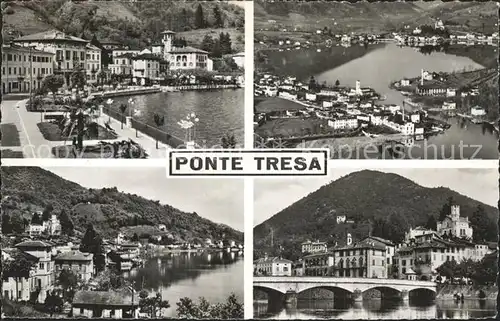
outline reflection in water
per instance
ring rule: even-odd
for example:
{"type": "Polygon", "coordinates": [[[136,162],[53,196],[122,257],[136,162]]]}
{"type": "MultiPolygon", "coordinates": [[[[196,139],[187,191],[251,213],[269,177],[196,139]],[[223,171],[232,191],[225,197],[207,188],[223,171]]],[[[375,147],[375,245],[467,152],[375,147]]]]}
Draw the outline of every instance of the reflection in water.
{"type": "MultiPolygon", "coordinates": [[[[196,128],[196,140],[198,144],[202,144],[205,140],[208,147],[215,145],[220,145],[222,136],[227,133],[234,134],[238,144],[243,144],[244,112],[244,91],[241,89],[227,89],[229,90],[206,91],[193,91],[164,93],[136,96],[135,101],[134,108],[142,112],[133,118],[155,127],[154,118],[154,114],[165,115],[165,124],[162,130],[184,140],[186,133],[177,123],[189,114],[194,112],[200,120],[196,128]]],[[[120,104],[127,103],[128,97],[117,97],[112,107],[118,111],[120,104]]]]}
{"type": "Polygon", "coordinates": [[[169,301],[171,308],[165,310],[163,316],[168,317],[175,316],[176,304],[180,298],[188,297],[195,301],[200,297],[204,297],[211,303],[224,302],[231,293],[235,293],[243,302],[243,261],[237,253],[194,253],[170,253],[148,259],[143,268],[135,269],[128,273],[124,273],[124,277],[135,282],[135,288],[139,291],[143,289],[150,291],[160,291],[165,299],[169,301]]]}
{"type": "Polygon", "coordinates": [[[409,304],[399,300],[367,300],[362,302],[356,303],[344,301],[338,302],[332,299],[328,300],[299,300],[296,308],[292,308],[281,306],[270,306],[266,303],[260,302],[254,304],[254,314],[256,318],[291,319],[329,319],[333,318],[348,319],[440,319],[448,318],[455,319],[483,318],[496,316],[496,308],[495,301],[491,300],[486,301],[472,300],[467,300],[463,303],[457,303],[453,301],[417,302],[410,300],[409,304]]]}
{"type": "MultiPolygon", "coordinates": [[[[363,47],[355,46],[347,48],[334,47],[329,51],[318,53],[314,50],[301,50],[293,53],[273,52],[267,53],[268,58],[277,70],[276,74],[295,74],[301,79],[307,80],[312,74],[318,83],[334,84],[338,79],[341,85],[352,86],[359,80],[362,86],[371,87],[387,98],[384,103],[401,105],[405,97],[398,91],[388,87],[394,81],[406,78],[418,77],[423,69],[438,72],[448,72],[479,69],[483,67],[469,58],[455,55],[446,52],[455,52],[460,49],[447,49],[442,51],[432,51],[428,48],[425,55],[414,48],[406,47],[399,47],[395,44],[378,44],[369,46],[366,51],[363,47]],[[328,60],[342,63],[334,66],[328,60]]],[[[452,126],[443,133],[427,137],[422,141],[399,143],[400,147],[392,148],[393,142],[383,144],[381,149],[388,150],[385,154],[377,153],[374,148],[357,150],[339,148],[345,155],[334,153],[333,158],[372,158],[455,159],[462,158],[493,159],[497,157],[498,134],[485,130],[482,125],[473,123],[461,124],[461,119],[444,116],[452,126]]],[[[337,146],[336,139],[323,139],[304,143],[308,147],[322,147],[337,146]]],[[[363,136],[359,143],[353,138],[353,145],[366,146],[366,141],[363,136]]],[[[489,55],[490,46],[482,46],[486,48],[472,48],[476,50],[483,50],[485,55],[489,55]]],[[[443,119],[443,115],[437,115],[433,118],[443,119]]],[[[374,147],[380,144],[369,144],[374,147]]]]}

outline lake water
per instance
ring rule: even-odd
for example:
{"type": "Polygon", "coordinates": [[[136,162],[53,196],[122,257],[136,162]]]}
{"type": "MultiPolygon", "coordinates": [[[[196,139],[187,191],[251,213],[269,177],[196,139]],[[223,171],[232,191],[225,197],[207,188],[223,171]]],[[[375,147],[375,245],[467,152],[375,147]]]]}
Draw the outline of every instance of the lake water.
{"type": "Polygon", "coordinates": [[[139,291],[145,289],[151,292],[161,292],[164,299],[168,300],[171,307],[163,311],[163,317],[176,317],[176,304],[182,297],[188,297],[194,301],[198,301],[199,297],[203,297],[211,303],[224,302],[232,293],[236,294],[240,302],[244,300],[243,277],[243,258],[234,252],[216,252],[214,253],[171,253],[148,259],[143,268],[135,269],[124,274],[126,279],[135,281],[135,288],[139,291]]]}
{"type": "MultiPolygon", "coordinates": [[[[229,89],[227,90],[203,91],[194,91],[159,93],[147,95],[135,96],[135,100],[134,109],[139,110],[141,114],[134,116],[134,119],[155,127],[154,118],[154,114],[158,114],[165,117],[165,124],[162,129],[172,135],[184,140],[187,132],[178,125],[179,121],[185,118],[188,114],[195,113],[200,120],[196,126],[195,140],[198,144],[210,147],[221,144],[221,137],[227,133],[234,134],[238,144],[244,145],[244,89],[229,89]]],[[[129,97],[114,98],[113,107],[118,110],[119,105],[128,101],[129,97]]]]}
{"type": "Polygon", "coordinates": [[[267,303],[254,303],[254,317],[259,318],[286,319],[458,319],[491,318],[496,316],[496,302],[493,300],[482,301],[476,300],[467,300],[463,303],[456,303],[453,301],[442,301],[430,302],[426,304],[415,304],[410,299],[410,303],[403,303],[402,301],[376,300],[364,301],[361,303],[351,303],[339,304],[330,300],[299,300],[296,309],[281,307],[269,307],[267,303]]]}
{"type": "MultiPolygon", "coordinates": [[[[404,97],[400,92],[389,88],[391,82],[404,78],[418,77],[422,69],[432,71],[448,72],[479,69],[483,67],[469,58],[442,52],[433,52],[429,54],[423,54],[414,48],[406,47],[400,47],[393,43],[372,45],[365,47],[361,46],[324,48],[320,53],[313,49],[308,49],[280,52],[268,52],[269,63],[274,65],[277,74],[296,74],[300,79],[307,80],[312,74],[318,83],[325,83],[332,85],[338,80],[343,85],[354,87],[356,80],[360,81],[362,87],[371,87],[381,94],[386,96],[384,103],[402,105],[404,97]],[[349,61],[335,67],[331,67],[336,60],[349,61]]],[[[496,159],[498,155],[498,135],[494,132],[480,124],[466,123],[453,118],[448,121],[453,126],[442,134],[430,137],[422,141],[408,142],[401,158],[426,159],[455,159],[459,158],[496,159]]],[[[388,154],[376,153],[367,153],[357,151],[348,154],[355,155],[348,158],[386,158],[388,154]]],[[[324,147],[335,146],[335,139],[312,142],[306,142],[304,146],[313,147],[324,147]]],[[[345,158],[337,155],[331,157],[345,158]]]]}

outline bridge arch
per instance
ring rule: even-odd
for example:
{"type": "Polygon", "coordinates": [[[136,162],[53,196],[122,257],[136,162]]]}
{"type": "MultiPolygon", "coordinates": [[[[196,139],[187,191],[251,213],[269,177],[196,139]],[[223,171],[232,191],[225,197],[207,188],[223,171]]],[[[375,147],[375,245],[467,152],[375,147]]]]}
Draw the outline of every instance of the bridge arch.
{"type": "Polygon", "coordinates": [[[302,292],[314,289],[324,289],[329,290],[335,293],[336,292],[353,293],[353,291],[347,287],[346,287],[339,285],[334,285],[314,284],[307,284],[300,287],[298,293],[302,293],[302,292]]]}
{"type": "Polygon", "coordinates": [[[434,289],[427,288],[421,287],[418,287],[411,289],[409,292],[410,297],[416,297],[430,299],[434,299],[436,295],[436,290],[434,289]]]}
{"type": "Polygon", "coordinates": [[[287,292],[279,287],[270,285],[253,285],[254,292],[256,290],[264,292],[269,295],[270,294],[284,294],[287,292]]]}
{"type": "Polygon", "coordinates": [[[401,295],[401,290],[396,287],[389,285],[375,285],[368,287],[363,290],[363,295],[365,295],[369,293],[369,291],[375,290],[380,292],[382,298],[387,297],[396,297],[401,295]]]}

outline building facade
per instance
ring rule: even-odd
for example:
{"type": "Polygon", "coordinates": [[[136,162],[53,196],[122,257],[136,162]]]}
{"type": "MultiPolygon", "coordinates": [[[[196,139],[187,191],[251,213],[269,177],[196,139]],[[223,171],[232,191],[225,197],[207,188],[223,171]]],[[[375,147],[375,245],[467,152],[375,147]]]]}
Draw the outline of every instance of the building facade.
{"type": "Polygon", "coordinates": [[[32,276],[34,285],[38,292],[37,301],[43,303],[48,295],[48,292],[52,290],[55,283],[54,272],[54,263],[51,256],[52,246],[48,243],[41,241],[25,241],[15,245],[16,248],[38,259],[36,267],[33,272],[32,276]]]}
{"type": "Polygon", "coordinates": [[[71,85],[70,75],[76,70],[80,68],[85,70],[86,64],[86,48],[89,41],[76,37],[68,35],[58,30],[52,30],[44,32],[38,33],[25,36],[15,39],[14,43],[27,47],[32,47],[39,50],[52,53],[54,56],[53,61],[53,73],[63,75],[66,85],[71,85]]]}
{"type": "Polygon", "coordinates": [[[144,85],[151,81],[158,81],[162,79],[160,72],[160,63],[162,58],[152,54],[140,54],[132,58],[133,71],[133,78],[135,83],[139,84],[144,85]]]}
{"type": "Polygon", "coordinates": [[[44,76],[53,74],[53,64],[54,54],[50,52],[35,49],[33,48],[13,44],[2,46],[2,94],[25,92],[32,90],[40,89],[44,76]]]}
{"type": "Polygon", "coordinates": [[[266,257],[254,261],[254,275],[277,276],[292,276],[292,261],[275,257],[266,257]]]}
{"type": "Polygon", "coordinates": [[[54,257],[55,270],[58,275],[64,269],[74,272],[73,273],[77,276],[80,281],[88,282],[94,274],[93,254],[89,253],[83,253],[79,251],[69,251],[71,252],[61,253],[54,257]]]}
{"type": "Polygon", "coordinates": [[[116,56],[113,56],[113,63],[108,66],[109,70],[110,70],[111,74],[121,75],[123,76],[132,78],[133,76],[133,59],[134,55],[129,53],[120,55],[116,56]]]}
{"type": "Polygon", "coordinates": [[[459,238],[472,239],[473,234],[473,230],[469,222],[468,217],[460,217],[460,207],[457,205],[452,205],[450,215],[446,216],[442,222],[437,222],[437,231],[439,235],[447,235],[457,237],[459,238]]]}
{"type": "Polygon", "coordinates": [[[102,68],[101,53],[101,49],[97,47],[87,43],[86,50],[86,78],[88,84],[96,84],[98,81],[98,76],[101,71],[102,73],[101,66],[102,68]]]}
{"type": "Polygon", "coordinates": [[[327,250],[327,246],[326,242],[320,242],[318,239],[315,243],[309,240],[305,241],[306,242],[301,243],[301,247],[302,253],[311,253],[326,252],[327,250]]]}

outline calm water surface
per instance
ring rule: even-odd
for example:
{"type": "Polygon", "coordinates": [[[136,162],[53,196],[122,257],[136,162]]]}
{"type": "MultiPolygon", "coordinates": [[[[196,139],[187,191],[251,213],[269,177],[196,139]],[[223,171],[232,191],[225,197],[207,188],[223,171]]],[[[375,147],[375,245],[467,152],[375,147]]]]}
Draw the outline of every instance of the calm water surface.
{"type": "Polygon", "coordinates": [[[296,309],[281,307],[271,307],[266,303],[254,303],[254,315],[258,318],[289,319],[329,319],[333,318],[337,319],[459,319],[482,318],[490,318],[496,316],[496,305],[494,300],[481,301],[477,300],[468,300],[463,303],[456,303],[453,301],[438,301],[425,304],[405,303],[401,301],[379,300],[364,301],[363,303],[355,303],[335,304],[330,300],[299,300],[296,309]]]}
{"type": "MultiPolygon", "coordinates": [[[[371,87],[381,94],[386,96],[384,103],[402,105],[404,97],[397,91],[389,88],[389,84],[393,81],[405,78],[419,77],[421,69],[432,71],[447,72],[479,69],[483,67],[469,58],[441,52],[433,52],[429,54],[422,54],[414,48],[406,47],[400,47],[393,43],[371,45],[367,47],[360,46],[327,48],[317,53],[316,49],[308,49],[280,52],[275,51],[267,53],[270,62],[275,68],[277,74],[296,74],[300,79],[307,80],[312,74],[318,82],[333,85],[337,79],[341,85],[354,87],[356,80],[360,81],[362,87],[371,87]],[[339,66],[331,67],[335,60],[349,60],[339,66]]],[[[447,121],[453,126],[442,134],[429,137],[423,141],[407,142],[404,158],[455,159],[462,158],[496,159],[498,155],[497,145],[498,135],[483,125],[466,122],[453,118],[447,121]],[[459,147],[461,143],[465,147],[459,147]]],[[[334,145],[334,139],[315,142],[307,142],[306,145],[311,147],[330,146],[334,145]]],[[[381,154],[370,153],[367,157],[363,157],[364,153],[358,153],[351,158],[379,158],[388,157],[381,154]]],[[[484,50],[492,50],[486,46],[484,50]]]]}
{"type": "MultiPolygon", "coordinates": [[[[134,109],[141,111],[138,115],[133,118],[155,127],[154,118],[154,114],[165,115],[165,123],[163,130],[184,140],[186,133],[178,124],[179,121],[194,112],[200,120],[196,128],[195,138],[197,143],[201,145],[205,144],[209,147],[220,144],[221,137],[227,133],[234,134],[238,144],[244,144],[244,89],[227,89],[229,90],[206,91],[191,91],[181,92],[159,93],[147,95],[136,96],[134,109]]],[[[126,103],[129,97],[121,97],[114,99],[113,107],[118,110],[118,106],[122,103],[126,103]]]]}
{"type": "Polygon", "coordinates": [[[234,292],[242,303],[244,296],[243,281],[243,258],[236,253],[217,252],[215,253],[171,253],[149,259],[143,268],[133,270],[124,274],[126,279],[135,281],[135,287],[138,291],[142,288],[152,292],[161,292],[164,299],[168,300],[171,307],[162,312],[164,317],[176,317],[176,304],[182,297],[188,297],[196,302],[199,297],[204,297],[211,303],[223,302],[234,292]]]}

